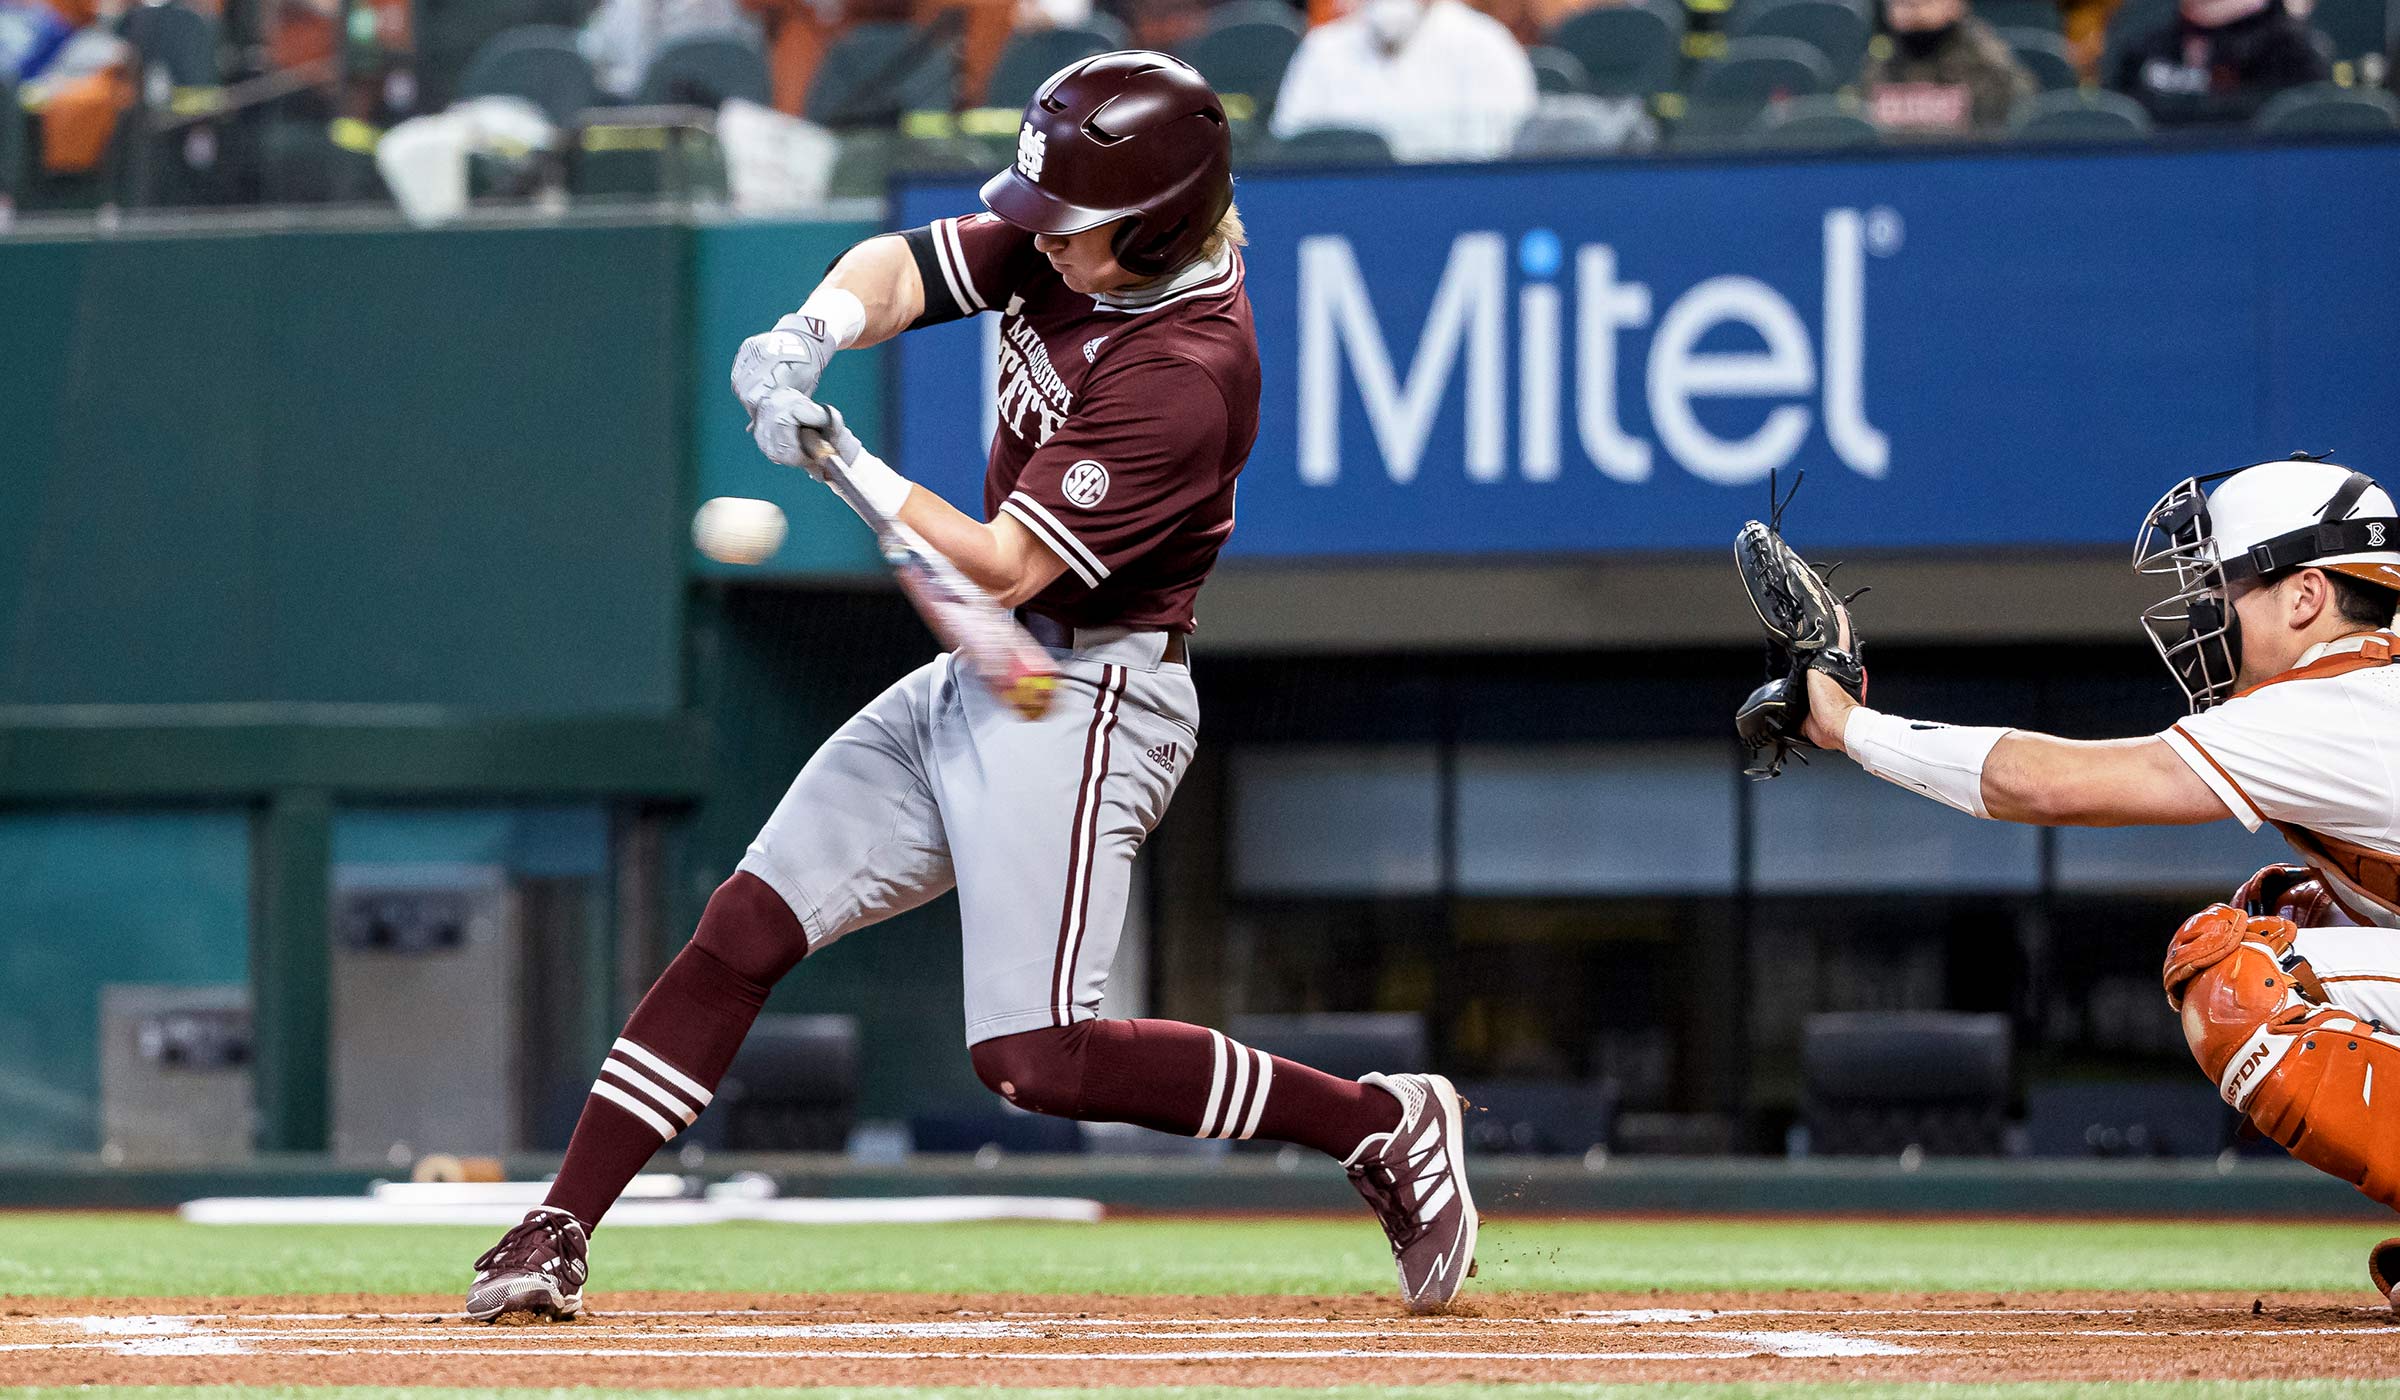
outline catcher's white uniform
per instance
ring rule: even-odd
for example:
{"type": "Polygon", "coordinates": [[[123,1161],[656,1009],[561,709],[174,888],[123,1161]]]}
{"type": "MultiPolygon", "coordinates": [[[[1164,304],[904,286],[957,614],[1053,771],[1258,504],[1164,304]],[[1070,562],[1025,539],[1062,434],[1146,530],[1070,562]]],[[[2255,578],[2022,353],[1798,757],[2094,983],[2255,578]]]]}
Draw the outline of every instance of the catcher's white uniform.
{"type": "Polygon", "coordinates": [[[2295,668],[2218,705],[2182,719],[2161,735],[2251,831],[2271,822],[2317,874],[2356,927],[2302,928],[2296,946],[2322,978],[2332,1003],[2400,1028],[2400,666],[2393,665],[2400,638],[2388,630],[2348,637],[2310,649],[2295,668]]]}

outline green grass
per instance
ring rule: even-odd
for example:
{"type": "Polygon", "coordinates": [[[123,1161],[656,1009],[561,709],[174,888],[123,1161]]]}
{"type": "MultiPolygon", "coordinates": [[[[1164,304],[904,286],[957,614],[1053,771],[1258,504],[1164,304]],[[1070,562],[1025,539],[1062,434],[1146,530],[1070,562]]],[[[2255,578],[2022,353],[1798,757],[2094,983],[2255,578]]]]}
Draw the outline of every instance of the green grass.
{"type": "Polygon", "coordinates": [[[2096,1400],[2359,1400],[2392,1395],[2393,1384],[2385,1381],[2289,1381],[2112,1383],[1964,1385],[1942,1384],[1520,1384],[1497,1388],[1489,1386],[1252,1388],[1213,1387],[1053,1389],[943,1388],[702,1389],[698,1390],[460,1389],[380,1387],[109,1387],[0,1388],[0,1400],[592,1400],[604,1394],[610,1400],[934,1400],[1263,1400],[1473,1400],[1500,1392],[1512,1400],[1882,1400],[2041,1400],[2067,1393],[2096,1400]]]}
{"type": "MultiPolygon", "coordinates": [[[[2380,1232],[2372,1225],[2195,1222],[1576,1220],[1489,1223],[1480,1249],[1482,1290],[1813,1289],[1883,1291],[2020,1291],[2073,1289],[2354,1290],[2368,1298],[2363,1259],[2380,1232]]],[[[1133,1219],[1092,1226],[1009,1223],[955,1226],[802,1227],[757,1224],[602,1230],[594,1240],[595,1298],[612,1290],[1026,1292],[1342,1294],[1391,1288],[1389,1254],[1364,1213],[1358,1220],[1133,1219]]],[[[462,1292],[472,1259],[498,1232],[458,1228],[196,1227],[162,1215],[0,1214],[0,1294],[70,1297],[462,1292]]]]}

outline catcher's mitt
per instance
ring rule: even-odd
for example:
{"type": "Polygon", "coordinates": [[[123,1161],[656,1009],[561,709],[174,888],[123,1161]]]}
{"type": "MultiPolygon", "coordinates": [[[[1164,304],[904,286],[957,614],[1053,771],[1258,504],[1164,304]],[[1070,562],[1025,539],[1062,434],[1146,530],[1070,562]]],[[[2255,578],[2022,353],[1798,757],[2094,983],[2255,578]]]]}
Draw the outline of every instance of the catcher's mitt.
{"type": "Polygon", "coordinates": [[[1749,695],[1736,714],[1736,729],[1754,760],[1745,771],[1755,778],[1775,777],[1796,749],[1813,746],[1801,735],[1809,706],[1805,675],[1811,669],[1823,672],[1856,699],[1863,699],[1866,683],[1859,640],[1848,624],[1847,603],[1860,595],[1836,596],[1822,575],[1790,548],[1779,532],[1781,515],[1800,485],[1796,478],[1792,493],[1775,500],[1772,483],[1770,521],[1748,521],[1737,536],[1734,556],[1745,586],[1767,634],[1770,678],[1749,695]]]}

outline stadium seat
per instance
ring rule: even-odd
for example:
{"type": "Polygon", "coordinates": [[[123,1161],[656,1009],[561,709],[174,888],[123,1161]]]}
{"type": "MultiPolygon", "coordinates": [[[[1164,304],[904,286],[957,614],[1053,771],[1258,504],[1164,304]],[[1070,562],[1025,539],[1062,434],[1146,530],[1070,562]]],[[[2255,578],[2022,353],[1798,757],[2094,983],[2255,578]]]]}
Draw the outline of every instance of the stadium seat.
{"type": "Polygon", "coordinates": [[[1645,2],[1588,9],[1567,18],[1550,31],[1549,44],[1579,59],[1588,78],[1584,90],[1598,96],[1651,96],[1676,89],[1686,17],[1681,5],[1645,2]]]}
{"type": "Polygon", "coordinates": [[[618,120],[616,112],[636,113],[638,109],[598,109],[568,151],[566,176],[568,192],[578,199],[606,198],[667,199],[683,201],[726,199],[729,181],[723,151],[713,129],[698,122],[662,121],[648,115],[635,124],[618,120]]]}
{"type": "Polygon", "coordinates": [[[1996,29],[2029,29],[2056,35],[2062,31],[2062,13],[2054,0],[1982,0],[1972,6],[1973,14],[1996,29]]]}
{"type": "Polygon", "coordinates": [[[1912,1147],[1930,1156],[1995,1155],[2003,1149],[2011,1081],[2012,1035],[2005,1015],[1946,1012],[1815,1013],[1805,1019],[1801,1054],[1802,1114],[1811,1153],[1826,1155],[1897,1155],[1912,1147]]]}
{"type": "Polygon", "coordinates": [[[389,202],[390,197],[374,161],[371,147],[338,143],[327,123],[316,121],[282,121],[268,126],[261,137],[259,179],[262,202],[279,205],[389,202]]]}
{"type": "Polygon", "coordinates": [[[591,67],[577,47],[575,31],[555,26],[537,25],[517,28],[492,39],[476,56],[459,82],[459,97],[521,96],[541,109],[551,121],[565,128],[574,125],[581,112],[596,102],[599,91],[591,67]]]}
{"type": "Polygon", "coordinates": [[[2320,134],[2364,134],[2387,133],[2400,127],[2400,102],[2381,89],[2345,88],[2330,84],[2315,84],[2279,93],[2263,106],[2252,122],[2256,130],[2275,135],[2320,134]]]}
{"type": "Polygon", "coordinates": [[[1644,149],[1655,141],[1655,126],[1641,100],[1629,97],[1603,98],[1581,93],[1545,95],[1517,131],[1509,154],[1516,159],[1572,159],[1644,149]]]}
{"type": "Polygon", "coordinates": [[[415,0],[411,18],[416,53],[414,68],[418,92],[417,111],[440,111],[455,98],[464,72],[489,42],[507,31],[530,25],[548,25],[572,30],[582,23],[591,7],[589,0],[415,0]]]}
{"type": "Polygon", "coordinates": [[[1751,144],[1768,150],[1821,150],[1870,147],[1881,144],[1882,133],[1862,112],[1856,98],[1834,95],[1797,98],[1762,111],[1751,136],[1751,144]]]}
{"type": "Polygon", "coordinates": [[[1300,37],[1295,30],[1261,19],[1215,24],[1181,50],[1179,56],[1200,72],[1220,94],[1241,94],[1249,97],[1256,119],[1263,120],[1271,110],[1300,37]]]}
{"type": "Polygon", "coordinates": [[[2067,91],[2080,86],[2080,78],[2067,43],[2056,31],[2025,27],[1999,29],[2000,37],[2008,43],[2021,65],[2027,69],[2041,91],[2067,91]]]}
{"type": "Polygon", "coordinates": [[[1755,0],[1735,13],[1729,33],[1734,37],[1780,37],[1798,40],[1814,46],[1828,61],[1837,82],[1853,81],[1863,65],[1871,27],[1863,10],[1844,0],[1755,0]]]}
{"type": "Polygon", "coordinates": [[[1297,165],[1386,165],[1394,161],[1389,146],[1379,133],[1355,128],[1328,126],[1301,131],[1290,136],[1261,142],[1254,148],[1257,158],[1268,164],[1297,165]]]}
{"type": "Polygon", "coordinates": [[[661,46],[645,70],[637,97],[644,105],[686,105],[713,109],[734,98],[764,105],[771,105],[771,81],[764,56],[748,34],[728,32],[682,36],[661,46]]]}
{"type": "Polygon", "coordinates": [[[1763,112],[1774,102],[1829,93],[1838,79],[1824,56],[1811,44],[1779,35],[1729,39],[1724,56],[1700,64],[1687,93],[1688,110],[1675,135],[1680,143],[1701,144],[1738,138],[1754,127],[1763,112]]]}
{"type": "Polygon", "coordinates": [[[1050,75],[1080,59],[1130,46],[1122,27],[1105,15],[1096,14],[1084,25],[1013,32],[1001,53],[986,86],[981,105],[1003,108],[1022,108],[1050,75]]]}
{"type": "Polygon", "coordinates": [[[2333,58],[2338,61],[2355,60],[2365,56],[2385,54],[2388,44],[2385,0],[2318,0],[2307,16],[2307,22],[2312,29],[2326,36],[2330,42],[2333,58]]]}
{"type": "Polygon", "coordinates": [[[1224,1032],[1243,1045],[1305,1064],[1339,1078],[1354,1079],[1371,1072],[1396,1073],[1422,1072],[1431,1068],[1428,1034],[1424,1016],[1411,1012],[1362,1012],[1358,1013],[1238,1014],[1232,1017],[1224,1032]]]}
{"type": "Polygon", "coordinates": [[[140,5],[127,11],[120,22],[120,34],[140,53],[144,72],[163,69],[175,88],[206,88],[221,85],[218,26],[214,20],[176,3],[140,5]]]}
{"type": "Polygon", "coordinates": [[[949,111],[955,104],[957,51],[956,38],[895,21],[854,24],[825,52],[805,102],[805,117],[826,126],[888,125],[904,112],[927,110],[949,111]]]}
{"type": "Polygon", "coordinates": [[[2119,56],[2124,49],[2148,34],[2172,22],[2176,15],[2177,0],[2123,0],[2106,25],[2099,80],[2104,83],[2113,81],[2119,56]]]}
{"type": "Polygon", "coordinates": [[[1535,75],[1538,93],[1559,95],[1582,94],[1589,91],[1590,77],[1582,62],[1572,54],[1557,47],[1541,45],[1528,49],[1527,54],[1535,75]]]}
{"type": "Polygon", "coordinates": [[[2145,110],[2128,96],[2107,90],[2042,92],[2020,105],[2011,118],[2011,136],[2020,141],[2128,141],[2146,138],[2153,126],[2145,110]]]}
{"type": "MultiPolygon", "coordinates": [[[[733,1151],[840,1152],[846,1145],[855,1120],[860,1081],[858,1018],[844,1014],[814,1015],[769,1014],[759,1017],[715,1091],[715,1100],[689,1136],[704,1148],[733,1151]]],[[[973,1151],[981,1142],[952,1150],[973,1151]]],[[[1070,1145],[1047,1150],[1075,1150],[1070,1145]]]]}
{"type": "Polygon", "coordinates": [[[0,73],[0,208],[5,208],[17,198],[22,190],[27,164],[27,123],[18,99],[14,82],[6,73],[0,73]]]}
{"type": "Polygon", "coordinates": [[[1285,28],[1295,35],[1303,33],[1308,25],[1301,9],[1283,0],[1229,0],[1209,9],[1206,28],[1212,30],[1243,24],[1262,23],[1285,28]]]}

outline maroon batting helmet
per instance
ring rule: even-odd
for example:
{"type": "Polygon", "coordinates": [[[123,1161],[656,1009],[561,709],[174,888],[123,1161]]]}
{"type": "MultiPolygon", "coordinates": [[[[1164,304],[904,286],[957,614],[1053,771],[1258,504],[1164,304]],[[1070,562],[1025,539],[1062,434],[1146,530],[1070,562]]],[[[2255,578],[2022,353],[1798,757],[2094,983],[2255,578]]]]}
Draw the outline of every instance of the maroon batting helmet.
{"type": "Polygon", "coordinates": [[[1037,233],[1068,235],[1126,219],[1113,244],[1117,263],[1142,276],[1158,276],[1193,258],[1232,203],[1229,126],[1220,101],[1195,69],[1163,53],[1127,49],[1072,63],[1045,81],[1025,110],[1014,164],[985,183],[980,194],[986,206],[1012,225],[1037,233]]]}

